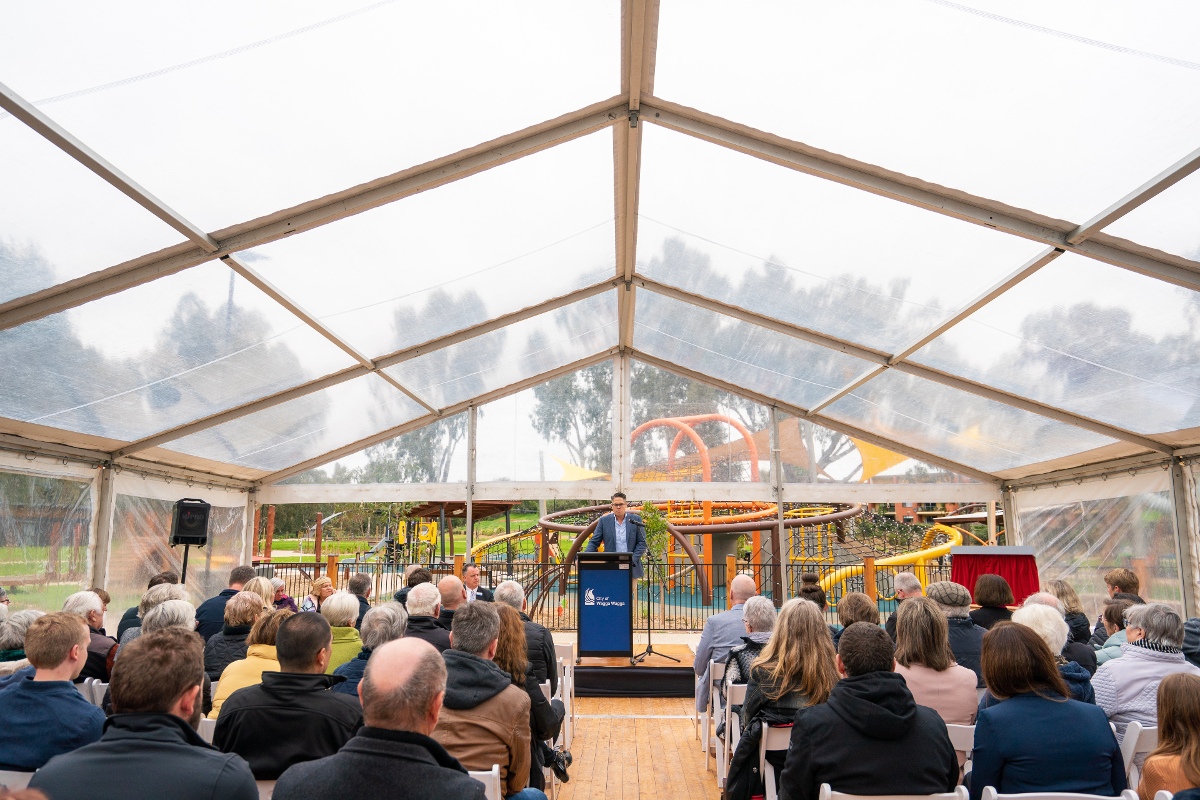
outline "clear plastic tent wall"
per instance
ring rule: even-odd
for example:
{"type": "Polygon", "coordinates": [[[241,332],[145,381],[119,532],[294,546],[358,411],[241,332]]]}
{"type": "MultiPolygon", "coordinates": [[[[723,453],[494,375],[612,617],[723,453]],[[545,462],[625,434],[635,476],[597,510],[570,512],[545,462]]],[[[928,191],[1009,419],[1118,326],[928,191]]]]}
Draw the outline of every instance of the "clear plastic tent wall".
{"type": "MultiPolygon", "coordinates": [[[[700,448],[711,449],[708,493],[725,498],[807,501],[1000,500],[1015,514],[1013,489],[1149,464],[1169,463],[1166,518],[1194,545],[1197,519],[1183,510],[1184,460],[1200,450],[1200,239],[1194,221],[1200,171],[1200,12],[1196,3],[997,0],[718,3],[711,0],[420,3],[216,2],[172,5],[9,4],[0,17],[0,450],[69,461],[52,477],[77,482],[74,465],[91,472],[90,575],[123,583],[126,594],[170,555],[151,543],[176,492],[119,491],[113,471],[229,488],[251,503],[230,503],[215,558],[233,557],[234,510],[265,502],[603,497],[619,487],[655,500],[702,492],[700,448]],[[647,414],[727,417],[699,422],[700,444],[674,442],[647,414]]],[[[1052,571],[1135,546],[1098,533],[1088,514],[1087,534],[1045,535],[1052,571]]],[[[1148,521],[1161,490],[1076,501],[1119,503],[1151,553],[1163,534],[1148,521]]],[[[1186,585],[1197,561],[1185,547],[1175,569],[1186,585]]],[[[1070,496],[1039,507],[1072,514],[1070,496]]]]}

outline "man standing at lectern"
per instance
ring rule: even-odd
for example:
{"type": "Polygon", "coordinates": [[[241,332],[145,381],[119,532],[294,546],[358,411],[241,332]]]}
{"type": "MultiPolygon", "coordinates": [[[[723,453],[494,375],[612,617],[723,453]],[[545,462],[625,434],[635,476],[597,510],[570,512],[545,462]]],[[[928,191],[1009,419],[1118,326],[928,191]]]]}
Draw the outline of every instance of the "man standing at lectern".
{"type": "Polygon", "coordinates": [[[625,493],[617,492],[611,496],[612,513],[606,514],[598,520],[597,526],[588,543],[585,552],[597,552],[602,542],[606,553],[632,552],[633,556],[632,576],[635,580],[643,576],[641,557],[646,552],[647,546],[643,521],[639,514],[629,512],[625,493]]]}

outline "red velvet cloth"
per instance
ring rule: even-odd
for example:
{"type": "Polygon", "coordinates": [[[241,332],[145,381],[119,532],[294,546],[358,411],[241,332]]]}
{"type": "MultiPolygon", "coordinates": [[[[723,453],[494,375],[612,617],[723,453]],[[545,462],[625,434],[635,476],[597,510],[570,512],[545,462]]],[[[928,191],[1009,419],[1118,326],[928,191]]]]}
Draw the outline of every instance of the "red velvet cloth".
{"type": "Polygon", "coordinates": [[[952,555],[951,566],[951,580],[964,586],[973,594],[975,583],[979,575],[988,573],[1000,575],[1010,583],[1017,606],[1029,595],[1040,591],[1040,582],[1035,557],[1027,554],[971,554],[961,553],[952,555]]]}

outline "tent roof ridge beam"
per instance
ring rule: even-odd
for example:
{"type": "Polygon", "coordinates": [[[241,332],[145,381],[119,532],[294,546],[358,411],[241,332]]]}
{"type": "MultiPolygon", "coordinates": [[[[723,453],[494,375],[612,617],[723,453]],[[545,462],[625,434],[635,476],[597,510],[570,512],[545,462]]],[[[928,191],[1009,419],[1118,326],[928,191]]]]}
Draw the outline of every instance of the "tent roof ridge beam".
{"type": "Polygon", "coordinates": [[[1070,245],[1078,244],[1134,210],[1193,173],[1200,168],[1200,148],[1198,148],[1083,224],[1067,235],[1066,240],[1070,245]]]}
{"type": "Polygon", "coordinates": [[[1148,437],[1043,403],[1022,397],[985,385],[911,362],[904,361],[891,364],[893,369],[974,395],[1115,439],[1131,443],[1144,448],[1166,454],[1173,453],[1173,447],[1148,437]]]}
{"type": "Polygon", "coordinates": [[[1061,482],[1065,482],[1098,477],[1102,475],[1167,466],[1171,463],[1171,459],[1154,454],[1141,454],[1067,468],[1032,474],[1004,481],[1004,488],[1015,490],[1061,482]]]}
{"type": "Polygon", "coordinates": [[[988,473],[878,435],[869,433],[821,415],[812,414],[807,410],[768,396],[633,349],[630,356],[659,368],[752,400],[768,407],[775,407],[793,416],[806,417],[828,428],[865,440],[882,447],[918,460],[937,465],[949,470],[989,484],[999,484],[1001,479],[988,473]]]}
{"type": "Polygon", "coordinates": [[[216,253],[220,248],[219,243],[207,233],[193,224],[89,147],[6,85],[0,82],[0,106],[58,148],[208,253],[216,253]]]}
{"type": "Polygon", "coordinates": [[[836,390],[817,403],[807,412],[807,416],[812,416],[860,387],[879,375],[887,369],[888,365],[878,365],[869,369],[843,387],[836,390]]]}
{"type": "Polygon", "coordinates": [[[394,377],[380,370],[375,372],[379,377],[430,413],[440,415],[439,410],[415,392],[407,387],[394,377]]]}
{"type": "Polygon", "coordinates": [[[466,410],[472,406],[480,405],[500,399],[564,375],[595,365],[611,358],[619,349],[615,347],[605,351],[522,380],[441,409],[439,414],[429,414],[370,436],[262,477],[256,483],[257,487],[273,484],[299,473],[321,466],[374,445],[466,410]]]}
{"type": "Polygon", "coordinates": [[[1102,245],[1095,242],[1070,243],[1063,222],[963,192],[920,181],[886,169],[824,151],[656,97],[643,97],[641,118],[688,135],[811,175],[961,220],[1062,249],[1200,292],[1200,263],[1164,253],[1156,256],[1127,249],[1109,241],[1102,245]]]}
{"type": "Polygon", "coordinates": [[[275,241],[298,232],[315,228],[470,176],[615,124],[627,117],[626,100],[616,96],[559,117],[358,186],[218,231],[219,248],[212,253],[193,246],[181,252],[171,247],[167,255],[147,261],[143,256],[128,263],[128,268],[110,268],[0,305],[0,331],[48,316],[226,255],[275,241]]]}

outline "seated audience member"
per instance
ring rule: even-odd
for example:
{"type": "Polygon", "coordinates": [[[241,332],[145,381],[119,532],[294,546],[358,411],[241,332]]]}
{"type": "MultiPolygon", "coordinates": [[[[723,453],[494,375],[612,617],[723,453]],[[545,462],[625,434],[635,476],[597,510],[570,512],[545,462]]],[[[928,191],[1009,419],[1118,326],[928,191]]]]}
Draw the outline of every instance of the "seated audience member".
{"type": "Polygon", "coordinates": [[[531,763],[530,700],[525,691],[512,683],[512,678],[493,662],[498,645],[500,621],[495,605],[490,603],[467,603],[463,599],[463,606],[455,613],[451,636],[453,647],[443,653],[448,673],[443,710],[432,736],[469,770],[490,770],[493,764],[499,764],[504,795],[522,800],[544,800],[545,793],[527,787],[531,763]]]}
{"type": "Polygon", "coordinates": [[[309,594],[304,597],[300,606],[300,612],[319,612],[325,599],[334,593],[332,580],[326,576],[321,576],[312,581],[309,594]]]}
{"type": "Polygon", "coordinates": [[[454,613],[461,607],[467,603],[466,590],[460,579],[454,576],[446,576],[438,582],[437,587],[441,595],[441,609],[438,619],[439,623],[448,630],[451,630],[454,613]]]}
{"type": "Polygon", "coordinates": [[[346,591],[338,591],[324,601],[320,612],[332,629],[333,640],[331,657],[328,664],[327,673],[331,675],[336,668],[350,661],[361,651],[362,643],[359,632],[354,626],[359,610],[358,597],[346,591]]]}
{"type": "Polygon", "coordinates": [[[2,621],[3,615],[6,615],[7,609],[11,602],[11,600],[8,596],[7,591],[2,587],[0,587],[0,606],[5,606],[5,611],[0,613],[0,621],[2,621]]]}
{"type": "Polygon", "coordinates": [[[552,700],[545,696],[528,660],[524,629],[519,613],[506,604],[497,604],[496,609],[500,617],[500,630],[494,663],[511,677],[513,685],[525,691],[530,701],[531,760],[529,786],[543,791],[545,787],[544,768],[549,764],[563,782],[570,781],[566,769],[570,763],[570,753],[557,754],[546,742],[557,738],[566,712],[561,700],[552,700]]]}
{"type": "Polygon", "coordinates": [[[119,656],[120,648],[139,637],[142,632],[141,627],[145,617],[151,609],[168,600],[188,600],[188,593],[186,587],[178,583],[162,582],[148,589],[142,596],[137,609],[138,613],[136,624],[128,627],[120,639],[119,656]]]}
{"type": "Polygon", "coordinates": [[[274,577],[270,579],[274,594],[273,606],[277,609],[288,610],[298,614],[299,609],[294,599],[287,594],[286,585],[282,578],[274,577]]]}
{"type": "Polygon", "coordinates": [[[90,631],[90,638],[86,665],[75,680],[76,684],[88,678],[95,678],[103,682],[109,682],[117,648],[116,641],[100,632],[103,626],[103,605],[100,597],[89,590],[71,594],[64,602],[63,611],[81,617],[87,624],[90,631]]]}
{"type": "MultiPolygon", "coordinates": [[[[760,742],[764,726],[789,724],[798,710],[825,702],[837,679],[833,646],[823,617],[815,604],[795,597],[781,607],[772,635],[751,668],[742,713],[742,735],[730,762],[727,787],[731,796],[740,797],[753,794],[753,783],[761,778],[756,775],[760,742]]],[[[768,752],[768,762],[777,773],[783,766],[783,753],[768,752]]]]}
{"type": "Polygon", "coordinates": [[[754,580],[750,575],[738,574],[730,581],[728,589],[731,606],[729,610],[712,615],[705,622],[700,640],[695,652],[693,669],[697,677],[695,696],[697,711],[704,711],[709,705],[711,688],[710,661],[724,662],[730,650],[740,642],[745,629],[743,618],[745,601],[758,594],[754,580]]]}
{"type": "Polygon", "coordinates": [[[196,609],[197,627],[197,632],[206,640],[223,629],[224,621],[224,608],[229,599],[242,590],[247,583],[256,576],[252,567],[242,565],[231,570],[226,589],[222,590],[217,596],[206,600],[196,609]]]}
{"type": "MultiPolygon", "coordinates": [[[[126,610],[119,623],[117,633],[117,640],[123,643],[123,637],[128,628],[139,627],[141,618],[144,613],[138,605],[126,610]]],[[[177,573],[166,570],[151,577],[147,585],[147,590],[162,584],[178,584],[180,579],[177,573]]]]}
{"type": "MultiPolygon", "coordinates": [[[[1114,568],[1106,573],[1103,578],[1110,599],[1126,599],[1132,602],[1137,598],[1137,604],[1141,602],[1141,598],[1137,597],[1140,590],[1140,581],[1136,574],[1126,568],[1114,568]],[[1126,595],[1126,597],[1117,597],[1117,595],[1126,595]]],[[[1096,650],[1101,648],[1110,634],[1106,631],[1102,612],[1093,627],[1093,633],[1089,642],[1096,650]]]]}
{"type": "Polygon", "coordinates": [[[1200,787],[1200,677],[1180,672],[1164,677],[1157,690],[1158,728],[1158,746],[1145,758],[1138,790],[1140,800],[1154,800],[1158,791],[1167,791],[1173,794],[1194,787],[1200,787]]]}
{"type": "Polygon", "coordinates": [[[424,640],[432,645],[440,652],[450,649],[450,633],[437,619],[440,612],[441,595],[436,586],[429,581],[410,587],[407,596],[409,617],[405,636],[424,640]]]}
{"type": "Polygon", "coordinates": [[[213,745],[222,751],[236,753],[246,760],[257,780],[276,780],[290,765],[335,754],[362,726],[362,711],[357,698],[329,691],[330,687],[345,679],[325,674],[331,651],[331,628],[322,615],[296,614],[288,617],[280,624],[276,638],[276,649],[281,671],[263,673],[261,683],[237,691],[223,703],[214,733],[213,745]]]}
{"type": "Polygon", "coordinates": [[[1200,669],[1187,662],[1182,656],[1183,621],[1177,613],[1164,604],[1134,605],[1125,611],[1127,643],[1121,646],[1122,656],[1103,663],[1092,680],[1097,704],[1101,707],[1122,737],[1127,723],[1138,720],[1143,726],[1155,726],[1157,722],[1157,688],[1160,681],[1168,675],[1178,673],[1200,675],[1200,669]]]}
{"type": "MultiPolygon", "coordinates": [[[[1051,608],[1061,617],[1068,626],[1068,638],[1061,651],[1061,655],[1066,661],[1073,662],[1087,672],[1090,677],[1097,670],[1096,653],[1088,644],[1072,640],[1070,627],[1064,602],[1055,595],[1049,592],[1039,592],[1031,595],[1024,600],[1023,607],[1039,605],[1051,608]]],[[[1086,617],[1080,616],[1086,627],[1086,617]]],[[[1085,631],[1089,636],[1091,631],[1085,631]]],[[[1070,682],[1064,673],[1064,678],[1070,682]]]]}
{"type": "MultiPolygon", "coordinates": [[[[878,626],[858,622],[844,632],[835,662],[842,679],[833,687],[826,702],[797,712],[780,784],[780,796],[796,800],[816,800],[823,782],[830,784],[834,791],[865,795],[922,795],[952,791],[958,783],[959,765],[944,723],[933,710],[916,704],[901,675],[893,671],[894,651],[890,638],[878,626]]],[[[897,633],[908,616],[912,620],[911,597],[898,608],[897,633]]],[[[917,615],[923,618],[936,610],[931,608],[917,615]]]]}
{"type": "MultiPolygon", "coordinates": [[[[139,630],[143,635],[170,628],[176,628],[191,632],[195,631],[195,609],[188,600],[167,600],[148,611],[139,630]]],[[[212,703],[211,682],[206,674],[202,681],[201,704],[202,713],[206,714],[211,711],[212,703]]],[[[103,708],[111,714],[110,697],[111,688],[103,700],[103,708]]]]}
{"type": "Polygon", "coordinates": [[[84,699],[72,683],[86,664],[90,630],[76,614],[56,613],[39,616],[29,625],[25,640],[26,651],[35,671],[34,675],[19,681],[0,695],[0,770],[32,771],[41,767],[51,758],[99,740],[104,729],[105,715],[101,709],[84,699]]]}
{"type": "MultiPolygon", "coordinates": [[[[911,597],[923,596],[924,592],[921,582],[912,572],[901,572],[894,575],[893,582],[895,597],[898,604],[911,597]]],[[[885,630],[894,642],[896,637],[896,612],[892,611],[885,623],[885,630]]]]}
{"type": "Polygon", "coordinates": [[[407,597],[410,590],[417,585],[424,583],[433,584],[433,576],[430,571],[416,564],[406,567],[404,575],[406,585],[395,592],[394,599],[407,607],[407,597]]]}
{"type": "Polygon", "coordinates": [[[217,692],[213,700],[213,708],[208,714],[209,719],[217,719],[223,704],[236,690],[260,684],[264,673],[280,671],[276,650],[276,638],[279,626],[293,613],[283,610],[261,613],[247,637],[247,650],[246,657],[227,666],[220,676],[217,692]]]}
{"type": "Polygon", "coordinates": [[[1091,627],[1082,606],[1079,596],[1070,584],[1062,580],[1050,580],[1045,583],[1045,592],[1050,594],[1059,600],[1062,605],[1064,616],[1070,632],[1069,643],[1076,643],[1087,646],[1091,635],[1091,627]]]}
{"type": "Polygon", "coordinates": [[[247,638],[254,623],[263,612],[260,597],[252,592],[238,592],[228,602],[224,610],[225,622],[222,630],[208,639],[205,648],[205,670],[210,680],[219,680],[222,673],[229,664],[244,659],[247,651],[247,638]]]}
{"type": "Polygon", "coordinates": [[[263,611],[274,609],[274,588],[269,579],[262,576],[256,576],[247,581],[243,587],[242,591],[254,594],[260,598],[263,611]]]}
{"type": "Polygon", "coordinates": [[[928,588],[928,596],[937,603],[940,609],[947,619],[949,645],[956,663],[975,672],[977,677],[977,687],[984,687],[981,663],[982,640],[986,630],[974,623],[969,614],[971,601],[970,593],[965,586],[947,581],[932,583],[928,588]]]}
{"type": "MultiPolygon", "coordinates": [[[[819,584],[820,578],[818,574],[809,572],[801,575],[802,582],[798,596],[811,602],[818,606],[824,616],[827,612],[827,599],[826,594],[819,584]]],[[[841,625],[827,624],[831,635],[836,640],[841,629],[841,625]]]]}
{"type": "Polygon", "coordinates": [[[971,670],[956,664],[948,642],[948,624],[937,603],[926,596],[905,601],[897,610],[896,672],[902,676],[909,691],[917,704],[933,709],[945,723],[969,725],[974,723],[978,701],[976,674],[971,670]]]}
{"type": "MultiPolygon", "coordinates": [[[[101,588],[97,587],[93,587],[87,590],[95,594],[101,599],[102,607],[102,614],[106,615],[111,601],[111,597],[108,592],[101,588]]],[[[106,631],[102,626],[100,629],[100,633],[107,635],[106,631]]]]}
{"type": "MultiPolygon", "coordinates": [[[[1061,648],[1065,646],[1069,631],[1065,621],[1054,608],[1039,604],[1032,604],[1023,607],[1014,612],[1012,621],[1030,628],[1041,637],[1054,655],[1056,665],[1070,692],[1071,699],[1095,705],[1095,694],[1091,682],[1091,676],[1082,666],[1065,658],[1061,653],[1061,648]]],[[[990,704],[990,699],[986,694],[981,703],[985,707],[990,704]]]]}
{"type": "Polygon", "coordinates": [[[494,593],[494,602],[503,603],[517,611],[524,624],[528,660],[539,683],[550,680],[552,695],[558,691],[558,679],[557,658],[551,633],[547,628],[535,622],[526,614],[527,602],[523,587],[517,581],[507,580],[500,583],[494,593]]]}
{"type": "Polygon", "coordinates": [[[1120,748],[1102,711],[1095,706],[1069,699],[1069,690],[1056,667],[1051,650],[1032,628],[1011,623],[999,623],[984,637],[983,666],[988,692],[1000,702],[979,711],[976,722],[970,790],[971,800],[979,800],[985,786],[994,786],[1000,793],[1045,792],[1071,792],[1110,796],[1118,795],[1127,785],[1120,748]]]}
{"type": "Polygon", "coordinates": [[[479,567],[474,564],[468,564],[463,568],[462,578],[467,594],[467,602],[478,600],[490,602],[494,601],[493,591],[480,586],[481,578],[481,573],[479,567]]]}
{"type": "Polygon", "coordinates": [[[985,629],[989,629],[998,622],[1011,620],[1012,612],[1008,607],[1016,602],[1011,588],[1006,579],[999,575],[984,573],[977,578],[973,593],[974,603],[981,607],[970,612],[970,617],[975,624],[985,629]]]}
{"type": "Polygon", "coordinates": [[[55,800],[159,800],[168,796],[175,800],[257,800],[258,790],[248,765],[238,756],[221,753],[208,746],[195,730],[201,717],[200,696],[203,674],[203,641],[195,632],[172,628],[143,635],[129,644],[114,667],[111,686],[114,715],[108,719],[102,739],[73,752],[55,757],[32,777],[29,787],[39,789],[55,800]]]}
{"type": "MultiPolygon", "coordinates": [[[[728,687],[735,685],[745,685],[748,681],[752,665],[759,656],[769,640],[776,621],[776,612],[772,600],[757,595],[748,599],[743,606],[743,623],[746,634],[742,636],[742,643],[733,647],[726,658],[726,667],[724,678],[719,687],[723,706],[728,695],[728,687]]],[[[724,719],[718,722],[717,735],[724,738],[724,719]]],[[[742,703],[734,706],[732,711],[741,718],[742,703]]]]}
{"type": "Polygon", "coordinates": [[[11,613],[0,625],[0,689],[4,688],[11,681],[19,680],[28,675],[32,675],[35,669],[28,658],[25,649],[25,643],[28,627],[45,612],[30,609],[11,613]]]}
{"type": "Polygon", "coordinates": [[[1184,631],[1184,637],[1183,652],[1186,660],[1196,666],[1200,667],[1200,618],[1190,618],[1185,622],[1184,631]]]}
{"type": "Polygon", "coordinates": [[[860,592],[850,592],[843,595],[836,608],[839,622],[838,630],[833,634],[834,645],[836,650],[842,631],[856,622],[867,622],[875,625],[879,625],[879,612],[877,604],[867,594],[860,592]]]}
{"type": "Polygon", "coordinates": [[[405,633],[408,617],[404,607],[393,600],[369,609],[363,619],[361,630],[362,648],[355,658],[335,669],[334,675],[342,677],[344,681],[333,686],[331,691],[358,697],[357,687],[365,672],[368,661],[376,649],[389,641],[401,638],[405,633]]]}
{"type": "Polygon", "coordinates": [[[447,683],[446,665],[438,651],[425,642],[410,638],[386,643],[374,652],[359,687],[365,725],[336,754],[290,767],[279,779],[272,795],[275,800],[329,800],[343,795],[352,785],[355,794],[375,800],[400,800],[441,797],[484,800],[484,786],[467,775],[466,769],[431,736],[437,724],[447,683]]]}
{"type": "Polygon", "coordinates": [[[363,618],[371,606],[369,600],[373,587],[372,575],[364,573],[357,573],[349,579],[347,586],[348,592],[356,597],[358,604],[358,613],[353,627],[361,629],[363,618]]]}
{"type": "Polygon", "coordinates": [[[1096,658],[1098,666],[1103,664],[1113,659],[1120,658],[1122,654],[1122,646],[1127,643],[1127,635],[1125,617],[1126,611],[1134,606],[1133,601],[1109,599],[1105,603],[1101,618],[1107,636],[1103,642],[1103,646],[1096,651],[1096,658]]]}

